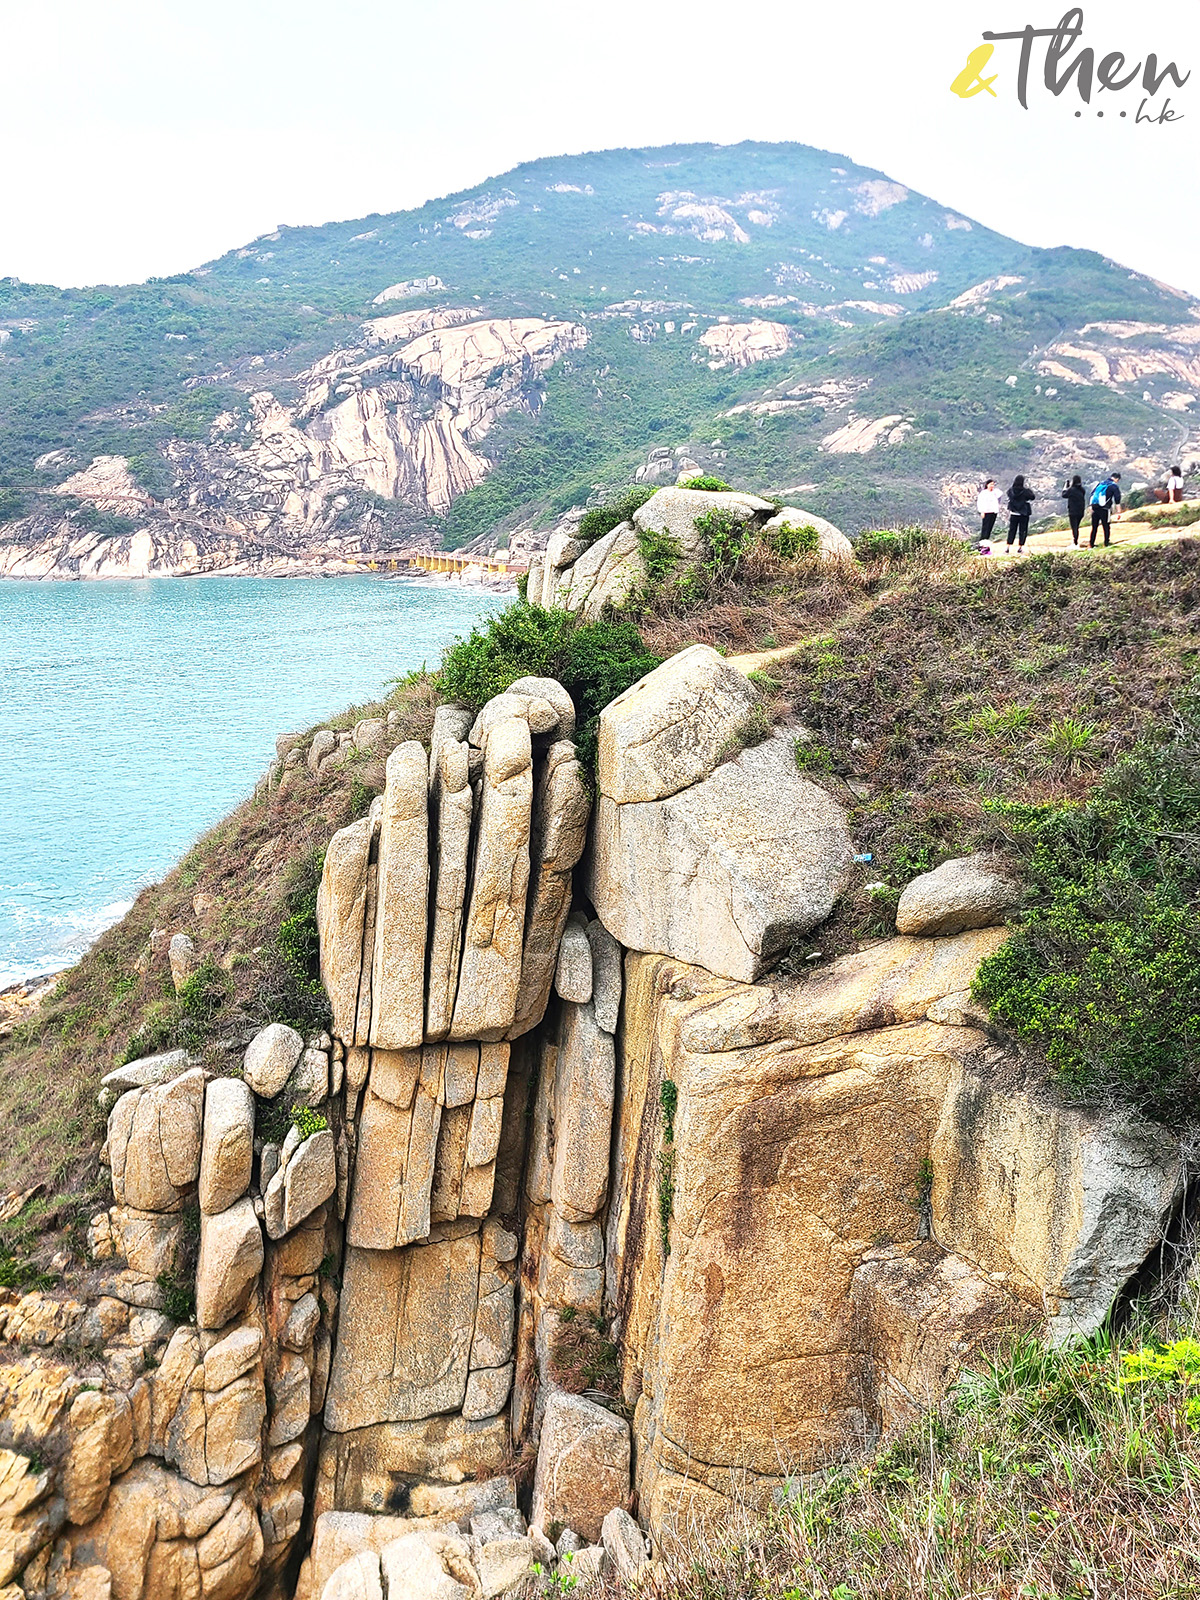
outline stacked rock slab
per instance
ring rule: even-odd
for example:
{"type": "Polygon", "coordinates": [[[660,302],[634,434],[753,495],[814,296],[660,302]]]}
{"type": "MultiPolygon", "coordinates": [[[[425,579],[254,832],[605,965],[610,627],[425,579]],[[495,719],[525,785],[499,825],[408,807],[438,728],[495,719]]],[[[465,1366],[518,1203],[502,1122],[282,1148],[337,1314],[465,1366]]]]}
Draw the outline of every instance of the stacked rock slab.
{"type": "Polygon", "coordinates": [[[412,743],[389,756],[385,792],[368,817],[337,834],[327,852],[318,905],[322,970],[345,1063],[340,1115],[339,1202],[346,1226],[342,1297],[355,1313],[343,1321],[333,1356],[317,1495],[320,1513],[383,1511],[401,1481],[409,1486],[496,1469],[507,1453],[507,1413],[514,1371],[518,1239],[503,1220],[516,1216],[532,1039],[546,1013],[571,900],[573,873],[585,846],[590,800],[571,736],[576,716],[569,695],[553,680],[526,677],[487,703],[475,718],[456,707],[438,708],[429,755],[412,743]]]}
{"type": "MultiPolygon", "coordinates": [[[[109,1273],[94,1309],[62,1307],[51,1338],[103,1350],[103,1357],[59,1382],[45,1366],[36,1375],[47,1420],[59,1415],[66,1446],[58,1498],[23,1513],[30,1536],[11,1539],[5,1582],[21,1562],[26,1594],[178,1599],[243,1600],[285,1568],[305,1516],[304,1486],[316,1444],[314,1416],[323,1403],[337,1296],[317,1270],[341,1242],[326,1207],[336,1187],[330,1132],[292,1129],[281,1148],[264,1140],[257,1127],[264,1100],[307,1105],[318,1123],[329,1093],[331,1041],[275,1024],[251,1040],[240,1077],[219,1077],[179,1060],[157,1057],[118,1070],[132,1084],[111,1109],[106,1147],[115,1204],[92,1220],[88,1238],[93,1257],[109,1273]],[[195,1321],[177,1322],[194,1290],[195,1321]]],[[[7,1426],[28,1439],[19,1381],[0,1385],[7,1426]]],[[[10,1339],[34,1324],[33,1307],[15,1307],[5,1333],[10,1339]]]]}

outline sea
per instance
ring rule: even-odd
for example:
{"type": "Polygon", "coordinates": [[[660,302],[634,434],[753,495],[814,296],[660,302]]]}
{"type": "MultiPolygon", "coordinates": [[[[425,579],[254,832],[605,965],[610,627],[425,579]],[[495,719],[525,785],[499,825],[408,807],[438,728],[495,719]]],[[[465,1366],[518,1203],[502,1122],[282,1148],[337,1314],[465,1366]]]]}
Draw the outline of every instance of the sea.
{"type": "Polygon", "coordinates": [[[363,575],[311,579],[207,578],[80,582],[0,581],[0,989],[71,963],[128,908],[140,888],[159,879],[200,834],[249,794],[273,757],[275,734],[309,727],[347,707],[380,698],[391,681],[422,665],[436,666],[446,645],[508,599],[474,587],[363,575]]]}

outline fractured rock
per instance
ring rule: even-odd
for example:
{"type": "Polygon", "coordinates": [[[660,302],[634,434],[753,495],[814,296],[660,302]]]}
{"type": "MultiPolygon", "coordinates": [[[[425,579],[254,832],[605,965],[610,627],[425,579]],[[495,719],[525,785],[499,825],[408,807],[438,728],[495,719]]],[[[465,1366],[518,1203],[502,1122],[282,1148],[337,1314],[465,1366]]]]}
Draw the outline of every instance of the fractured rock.
{"type": "Polygon", "coordinates": [[[585,1222],[601,1209],[607,1193],[610,1142],[616,1078],[615,1051],[612,1037],[598,1029],[592,1004],[564,1006],[556,1066],[554,1093],[555,1152],[550,1192],[556,1211],[569,1222],[585,1222]]]}
{"type": "Polygon", "coordinates": [[[675,655],[620,694],[601,712],[598,745],[598,785],[601,796],[621,804],[662,800],[710,776],[760,702],[758,692],[748,679],[709,646],[696,644],[675,655]]]}
{"type": "Polygon", "coordinates": [[[798,937],[826,919],[849,878],[854,853],[844,812],[823,790],[796,771],[790,735],[780,735],[742,753],[701,782],[664,800],[620,805],[601,795],[595,830],[589,893],[607,930],[628,949],[672,955],[727,978],[751,981],[798,937]]]}
{"type": "Polygon", "coordinates": [[[582,920],[569,920],[562,933],[555,974],[555,990],[562,999],[583,1004],[592,998],[593,978],[591,946],[582,920]]]}
{"type": "Polygon", "coordinates": [[[485,754],[476,850],[469,908],[464,926],[462,963],[451,1031],[452,1039],[499,1039],[513,1023],[520,981],[523,933],[529,873],[529,845],[532,793],[530,726],[523,718],[511,717],[495,724],[489,732],[485,754]]]}
{"type": "Polygon", "coordinates": [[[413,1421],[439,1413],[460,1410],[465,1393],[476,1306],[480,1248],[478,1232],[388,1251],[347,1248],[342,1298],[356,1308],[354,1317],[341,1321],[325,1409],[326,1426],[337,1433],[383,1421],[413,1421]]]}
{"type": "Polygon", "coordinates": [[[627,1583],[634,1582],[649,1564],[645,1540],[636,1522],[622,1506],[616,1506],[603,1518],[601,1539],[605,1552],[618,1580],[627,1583]]]}
{"type": "Polygon", "coordinates": [[[371,1043],[378,1048],[399,1049],[422,1043],[425,1011],[425,954],[429,868],[427,800],[429,767],[423,746],[411,740],[393,750],[387,761],[387,782],[383,798],[378,875],[378,893],[372,982],[371,1043]]]}
{"type": "Polygon", "coordinates": [[[630,1491],[630,1436],[627,1422],[581,1396],[551,1393],[544,1412],[534,1482],[531,1521],[542,1528],[559,1521],[592,1542],[600,1540],[605,1515],[615,1506],[626,1506],[630,1491]]]}
{"type": "Polygon", "coordinates": [[[202,1214],[196,1284],[196,1317],[200,1328],[219,1329],[244,1308],[265,1260],[261,1229],[251,1201],[247,1196],[217,1215],[202,1214]]]}
{"type": "Polygon", "coordinates": [[[336,1159],[333,1133],[325,1127],[297,1144],[271,1180],[264,1197],[266,1227],[269,1238],[281,1239],[334,1194],[337,1187],[336,1159]]]}
{"type": "Polygon", "coordinates": [[[320,938],[321,977],[331,1005],[334,1031],[341,1037],[353,1040],[363,957],[363,941],[368,869],[373,829],[370,817],[364,817],[335,833],[327,845],[317,901],[317,920],[320,938]]]}
{"type": "Polygon", "coordinates": [[[225,1210],[244,1194],[249,1187],[252,1175],[255,1114],[254,1097],[246,1082],[230,1077],[211,1081],[205,1095],[203,1128],[204,1132],[199,1181],[199,1200],[202,1211],[212,1214],[225,1210]]]}
{"type": "Polygon", "coordinates": [[[256,1095],[267,1100],[273,1098],[282,1091],[298,1062],[304,1047],[303,1038],[296,1030],[282,1023],[273,1023],[260,1030],[247,1048],[244,1059],[245,1080],[256,1095]]]}
{"type": "Polygon", "coordinates": [[[430,937],[428,993],[426,1003],[426,1034],[432,1041],[444,1038],[449,1031],[457,989],[467,882],[473,803],[466,741],[444,739],[439,745],[436,741],[431,759],[431,804],[436,833],[433,841],[431,894],[432,926],[430,937]]]}
{"type": "Polygon", "coordinates": [[[623,981],[622,973],[623,953],[620,946],[597,917],[587,924],[586,932],[592,955],[593,990],[592,997],[597,1023],[606,1032],[615,1034],[619,1020],[623,981]]]}
{"type": "Polygon", "coordinates": [[[537,774],[530,845],[531,879],[523,938],[520,986],[509,1038],[515,1038],[537,1025],[544,1016],[555,971],[559,941],[569,913],[573,870],[583,855],[591,806],[584,774],[574,745],[563,739],[550,747],[537,774]]]}

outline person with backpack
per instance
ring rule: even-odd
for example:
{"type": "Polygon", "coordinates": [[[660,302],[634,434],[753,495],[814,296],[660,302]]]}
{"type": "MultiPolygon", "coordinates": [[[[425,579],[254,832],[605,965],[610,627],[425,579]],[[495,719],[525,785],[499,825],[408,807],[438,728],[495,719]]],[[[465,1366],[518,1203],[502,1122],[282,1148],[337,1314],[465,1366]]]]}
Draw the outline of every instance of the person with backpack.
{"type": "Polygon", "coordinates": [[[1181,466],[1175,465],[1170,468],[1166,481],[1167,504],[1182,502],[1184,481],[1181,466]]]}
{"type": "Polygon", "coordinates": [[[1023,554],[1029,527],[1032,503],[1036,497],[1034,493],[1026,484],[1024,475],[1017,474],[1008,492],[1007,499],[1009,514],[1009,529],[1006,547],[1011,551],[1014,540],[1019,539],[1018,553],[1023,554]]]}
{"type": "Polygon", "coordinates": [[[994,479],[988,478],[977,496],[977,509],[982,519],[980,538],[981,544],[989,540],[1001,508],[999,492],[996,488],[994,479]]]}
{"type": "Polygon", "coordinates": [[[1080,528],[1085,510],[1087,495],[1082,483],[1081,475],[1076,474],[1060,494],[1067,501],[1066,509],[1074,545],[1079,546],[1080,528]]]}
{"type": "Polygon", "coordinates": [[[1091,510],[1091,530],[1089,548],[1095,548],[1097,530],[1102,525],[1104,532],[1104,546],[1108,547],[1110,543],[1110,527],[1109,520],[1111,507],[1115,504],[1118,508],[1121,504],[1120,473],[1113,473],[1098,483],[1093,490],[1090,498],[1091,510]]]}

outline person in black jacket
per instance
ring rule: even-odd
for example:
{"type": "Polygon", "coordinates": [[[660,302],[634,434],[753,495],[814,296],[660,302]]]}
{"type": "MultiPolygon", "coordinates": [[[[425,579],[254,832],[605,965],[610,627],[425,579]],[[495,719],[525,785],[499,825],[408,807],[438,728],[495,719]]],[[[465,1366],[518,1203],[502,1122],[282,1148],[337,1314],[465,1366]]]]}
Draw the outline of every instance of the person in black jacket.
{"type": "Polygon", "coordinates": [[[1074,545],[1079,546],[1080,526],[1084,515],[1087,497],[1080,475],[1075,475],[1061,493],[1061,497],[1065,498],[1067,503],[1066,509],[1074,545]]]}
{"type": "Polygon", "coordinates": [[[1023,554],[1029,527],[1032,503],[1036,497],[1033,491],[1027,487],[1024,476],[1019,474],[1015,478],[1008,492],[1007,501],[1010,515],[1007,548],[1011,550],[1014,540],[1019,538],[1018,553],[1023,554]]]}

